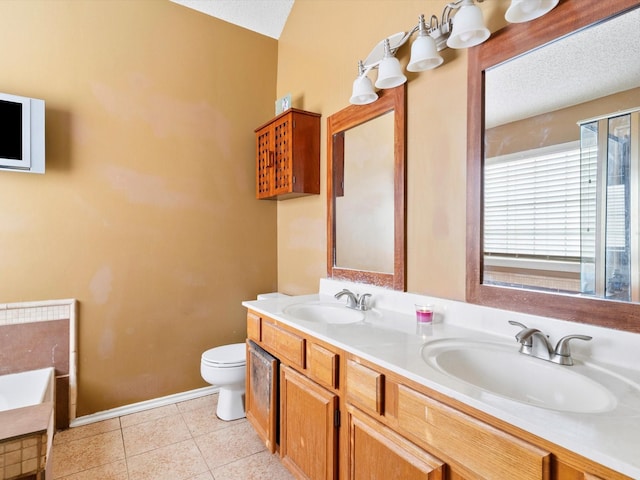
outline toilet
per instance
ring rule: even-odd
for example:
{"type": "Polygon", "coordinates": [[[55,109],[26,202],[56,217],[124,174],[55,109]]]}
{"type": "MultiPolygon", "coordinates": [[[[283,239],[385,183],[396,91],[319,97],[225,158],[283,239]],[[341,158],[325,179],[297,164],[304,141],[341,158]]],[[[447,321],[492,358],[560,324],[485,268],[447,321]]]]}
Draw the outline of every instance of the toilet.
{"type": "Polygon", "coordinates": [[[219,394],[216,414],[221,420],[229,421],[245,417],[245,408],[244,404],[246,369],[246,348],[245,343],[238,343],[213,348],[204,352],[201,357],[201,377],[210,384],[219,387],[219,394]]]}

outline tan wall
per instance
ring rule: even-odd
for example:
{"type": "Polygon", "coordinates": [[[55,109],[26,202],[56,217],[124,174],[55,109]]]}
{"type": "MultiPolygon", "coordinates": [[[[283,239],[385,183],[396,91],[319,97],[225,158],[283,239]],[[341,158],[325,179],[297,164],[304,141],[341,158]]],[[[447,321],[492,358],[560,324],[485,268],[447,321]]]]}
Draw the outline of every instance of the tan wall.
{"type": "MultiPolygon", "coordinates": [[[[281,291],[296,294],[317,291],[319,278],[326,275],[326,117],[347,106],[352,84],[357,72],[357,61],[366,57],[373,47],[387,35],[412,28],[422,12],[428,17],[434,13],[439,17],[446,2],[441,0],[366,0],[296,0],[279,43],[277,94],[292,93],[294,106],[322,113],[322,183],[320,196],[278,203],[278,286],[281,291]]],[[[466,118],[467,52],[450,50],[442,52],[446,62],[436,70],[408,75],[408,196],[408,260],[407,283],[409,291],[461,300],[465,298],[466,172],[466,118]]],[[[508,0],[493,0],[480,5],[490,30],[495,31],[505,25],[504,13],[509,4],[508,0]]],[[[399,52],[398,56],[404,67],[408,61],[411,47],[408,43],[399,52]]]]}
{"type": "Polygon", "coordinates": [[[640,88],[634,88],[626,91],[604,97],[578,105],[494,127],[486,132],[485,143],[485,154],[487,158],[574,141],[580,140],[580,127],[578,123],[592,118],[604,116],[636,106],[640,97],[640,88]]]}
{"type": "Polygon", "coordinates": [[[5,0],[0,3],[0,91],[46,99],[47,172],[44,176],[0,171],[0,303],[73,297],[79,299],[79,385],[78,416],[151,398],[204,386],[199,373],[200,354],[208,347],[245,340],[245,312],[240,303],[260,292],[276,290],[276,204],[255,200],[254,128],[272,117],[276,87],[277,41],[230,25],[168,1],[132,0],[5,0]]]}

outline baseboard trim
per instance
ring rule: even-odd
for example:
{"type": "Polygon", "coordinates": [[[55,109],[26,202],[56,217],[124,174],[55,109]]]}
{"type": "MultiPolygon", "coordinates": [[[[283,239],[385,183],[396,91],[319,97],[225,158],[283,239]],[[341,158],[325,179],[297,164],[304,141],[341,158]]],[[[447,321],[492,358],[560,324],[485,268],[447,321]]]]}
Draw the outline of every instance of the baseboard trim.
{"type": "Polygon", "coordinates": [[[189,400],[216,393],[219,391],[219,387],[211,386],[157,398],[107,410],[84,416],[73,419],[70,423],[71,428],[85,425],[118,417],[176,403],[189,400]]]}

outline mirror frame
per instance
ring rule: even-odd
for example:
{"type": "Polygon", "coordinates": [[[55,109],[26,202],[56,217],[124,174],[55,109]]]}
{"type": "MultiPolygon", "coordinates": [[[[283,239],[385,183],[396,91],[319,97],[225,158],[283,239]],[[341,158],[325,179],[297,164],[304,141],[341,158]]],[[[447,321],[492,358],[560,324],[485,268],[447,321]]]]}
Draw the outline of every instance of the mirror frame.
{"type": "Polygon", "coordinates": [[[485,70],[552,41],[638,6],[638,0],[588,0],[576,1],[566,0],[542,18],[524,24],[512,24],[493,34],[489,40],[468,51],[467,169],[467,257],[466,298],[468,302],[509,310],[640,333],[640,304],[626,303],[609,300],[574,296],[482,284],[483,272],[483,185],[484,147],[484,76],[485,70]]]}
{"type": "Polygon", "coordinates": [[[327,118],[327,277],[332,278],[364,283],[405,291],[406,287],[406,163],[406,84],[390,89],[380,91],[378,100],[368,105],[351,105],[327,118]],[[339,148],[334,149],[334,136],[391,111],[394,113],[394,273],[369,272],[335,266],[335,186],[333,180],[335,168],[334,155],[340,152],[339,148]]]}

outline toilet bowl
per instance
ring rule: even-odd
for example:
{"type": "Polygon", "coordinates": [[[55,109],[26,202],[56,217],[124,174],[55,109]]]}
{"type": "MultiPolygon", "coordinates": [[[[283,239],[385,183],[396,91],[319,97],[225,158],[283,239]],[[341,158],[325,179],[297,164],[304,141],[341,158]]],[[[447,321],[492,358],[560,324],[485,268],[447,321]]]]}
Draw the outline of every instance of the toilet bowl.
{"type": "Polygon", "coordinates": [[[244,343],[237,343],[209,349],[202,354],[200,371],[203,379],[210,384],[219,387],[219,393],[216,414],[222,420],[229,421],[245,417],[244,395],[245,391],[246,365],[246,347],[244,343]]]}

